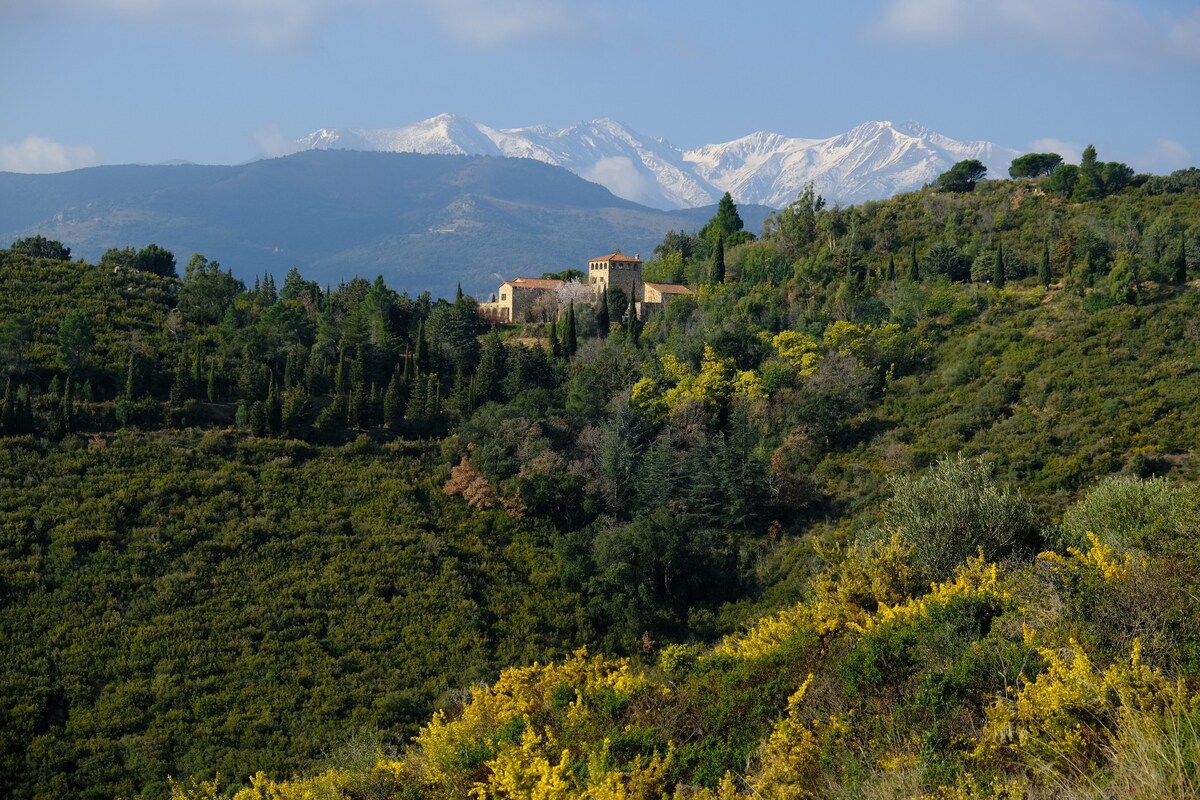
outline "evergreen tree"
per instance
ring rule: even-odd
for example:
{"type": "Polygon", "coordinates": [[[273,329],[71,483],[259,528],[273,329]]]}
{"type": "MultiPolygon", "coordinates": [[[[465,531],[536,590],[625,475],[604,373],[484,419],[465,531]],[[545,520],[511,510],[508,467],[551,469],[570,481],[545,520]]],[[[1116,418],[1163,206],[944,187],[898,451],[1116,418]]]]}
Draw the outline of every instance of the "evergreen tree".
{"type": "Polygon", "coordinates": [[[426,394],[427,396],[426,381],[424,378],[417,378],[411,382],[409,396],[405,411],[405,418],[411,420],[417,420],[425,416],[426,412],[426,394]]]}
{"type": "Polygon", "coordinates": [[[915,283],[920,282],[921,278],[920,274],[916,242],[911,243],[910,257],[909,280],[915,283]]]}
{"type": "Polygon", "coordinates": [[[235,424],[238,429],[247,429],[250,423],[249,410],[244,400],[243,401],[238,404],[235,414],[235,424]]]}
{"type": "Polygon", "coordinates": [[[75,431],[75,425],[74,393],[72,377],[68,374],[61,397],[57,422],[60,435],[65,436],[75,431]]]}
{"type": "Polygon", "coordinates": [[[1002,243],[998,242],[995,256],[995,260],[993,272],[993,285],[997,288],[1004,288],[1006,281],[1006,274],[1002,243]]]}
{"type": "Polygon", "coordinates": [[[553,358],[557,359],[562,357],[562,350],[557,333],[557,325],[552,322],[547,324],[548,330],[549,347],[550,353],[553,358]]]}
{"type": "Polygon", "coordinates": [[[309,408],[309,396],[300,384],[295,384],[287,392],[283,404],[281,414],[281,432],[288,437],[298,437],[302,435],[309,408]]]}
{"type": "Polygon", "coordinates": [[[639,347],[640,326],[638,316],[636,304],[631,296],[629,303],[627,318],[627,337],[630,343],[635,347],[639,347]]]}
{"type": "Polygon", "coordinates": [[[348,427],[358,428],[363,426],[367,400],[367,390],[361,379],[353,382],[348,403],[347,420],[348,427]]]}
{"type": "Polygon", "coordinates": [[[600,309],[597,315],[597,320],[598,334],[601,339],[606,339],[610,331],[611,321],[608,300],[608,293],[605,291],[601,293],[601,302],[600,309]]]}
{"type": "Polygon", "coordinates": [[[726,270],[724,252],[725,241],[724,234],[720,233],[717,237],[713,252],[713,261],[710,276],[710,282],[715,285],[724,283],[726,270]]]}
{"type": "Polygon", "coordinates": [[[507,356],[504,345],[497,332],[492,332],[485,337],[476,374],[472,384],[472,406],[502,399],[502,392],[507,356]]]}
{"type": "Polygon", "coordinates": [[[395,430],[399,428],[404,419],[405,407],[400,378],[397,372],[393,372],[384,396],[383,407],[383,423],[390,429],[395,430]]]}
{"type": "Polygon", "coordinates": [[[209,367],[206,386],[206,397],[210,403],[215,403],[217,396],[215,377],[215,368],[216,356],[209,360],[209,367]]]}
{"type": "Polygon", "coordinates": [[[577,326],[573,299],[569,305],[566,321],[564,343],[564,351],[567,357],[573,357],[577,351],[578,344],[577,335],[577,326]]]}
{"type": "Polygon", "coordinates": [[[264,412],[267,431],[272,435],[277,436],[281,434],[283,429],[282,416],[282,402],[279,391],[272,376],[268,389],[264,412]]]}
{"type": "Polygon", "coordinates": [[[18,402],[14,389],[12,376],[8,375],[3,400],[0,406],[0,435],[10,436],[16,434],[18,425],[19,413],[17,406],[18,402]]]}
{"type": "Polygon", "coordinates": [[[189,361],[185,349],[181,349],[174,373],[170,394],[170,404],[177,408],[181,408],[191,394],[189,361]]]}
{"type": "Polygon", "coordinates": [[[886,280],[894,285],[897,280],[897,275],[894,254],[889,254],[889,260],[886,275],[886,280]]]}
{"type": "Polygon", "coordinates": [[[413,362],[414,376],[421,376],[427,374],[430,368],[425,330],[425,322],[422,318],[418,325],[413,353],[413,362]]]}
{"type": "Polygon", "coordinates": [[[455,303],[459,304],[463,302],[464,296],[461,286],[461,281],[457,285],[456,292],[455,303]]]}
{"type": "Polygon", "coordinates": [[[345,358],[345,350],[339,351],[339,357],[335,372],[334,385],[334,393],[345,395],[350,387],[350,377],[345,358]]]}
{"type": "Polygon", "coordinates": [[[1050,255],[1049,238],[1044,239],[1041,263],[1039,269],[1039,277],[1044,288],[1049,288],[1051,281],[1051,262],[1050,255]]]}
{"type": "Polygon", "coordinates": [[[1188,278],[1185,245],[1185,234],[1181,231],[1179,246],[1174,262],[1174,281],[1179,284],[1185,284],[1188,278]]]}
{"type": "Polygon", "coordinates": [[[198,342],[194,352],[193,350],[190,379],[190,387],[194,395],[203,384],[203,374],[201,348],[198,342]]]}
{"type": "Polygon", "coordinates": [[[135,398],[137,383],[137,357],[135,352],[131,349],[128,356],[123,397],[128,402],[133,402],[135,398]]]}
{"type": "Polygon", "coordinates": [[[426,390],[425,407],[427,416],[435,416],[441,413],[441,404],[440,383],[437,375],[432,373],[426,376],[426,390]]]}

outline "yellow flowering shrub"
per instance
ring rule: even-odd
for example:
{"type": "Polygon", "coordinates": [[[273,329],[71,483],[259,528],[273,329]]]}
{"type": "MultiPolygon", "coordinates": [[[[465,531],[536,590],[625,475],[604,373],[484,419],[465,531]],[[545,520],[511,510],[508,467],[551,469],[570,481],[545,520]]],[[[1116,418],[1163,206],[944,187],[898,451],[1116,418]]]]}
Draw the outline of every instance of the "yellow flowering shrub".
{"type": "Polygon", "coordinates": [[[768,339],[777,354],[791,365],[799,375],[810,376],[815,373],[820,356],[820,343],[812,337],[800,332],[788,330],[771,336],[764,333],[763,337],[768,339]]]}
{"type": "MultiPolygon", "coordinates": [[[[1122,714],[1148,715],[1195,704],[1181,683],[1170,679],[1141,662],[1141,642],[1134,640],[1129,660],[1116,663],[1099,671],[1079,644],[1072,639],[1066,648],[1038,648],[1048,668],[1032,680],[1024,683],[1014,697],[1000,699],[987,710],[987,721],[977,755],[990,756],[1005,751],[1018,755],[1035,767],[1053,767],[1070,771],[1086,770],[1102,763],[1122,714]]],[[[1028,640],[1036,635],[1028,631],[1028,640]]]]}
{"type": "Polygon", "coordinates": [[[998,565],[987,562],[981,555],[967,559],[967,563],[957,569],[953,580],[941,583],[933,583],[929,592],[921,597],[891,605],[881,603],[877,614],[867,618],[860,626],[860,630],[868,630],[881,623],[892,620],[911,621],[926,615],[932,606],[946,604],[951,601],[963,598],[993,600],[1005,605],[1013,600],[1012,594],[1003,587],[998,565]]]}
{"type": "Polygon", "coordinates": [[[813,679],[811,674],[789,698],[786,715],[776,724],[761,751],[759,770],[748,778],[752,797],[795,800],[818,796],[816,792],[818,778],[821,772],[821,756],[828,748],[850,736],[850,725],[845,717],[835,715],[826,720],[815,720],[806,725],[802,720],[802,702],[813,679]]]}
{"type": "Polygon", "coordinates": [[[568,780],[566,765],[570,758],[584,755],[558,743],[547,721],[560,722],[559,732],[580,731],[585,736],[611,723],[610,714],[637,697],[664,690],[633,671],[627,659],[591,657],[582,649],[562,663],[507,669],[493,685],[475,690],[459,717],[451,720],[441,711],[418,734],[412,760],[414,770],[428,785],[450,797],[498,797],[510,790],[518,796],[531,796],[529,792],[515,787],[539,787],[533,796],[557,797],[563,781],[575,791],[580,787],[568,780]]]}
{"type": "Polygon", "coordinates": [[[649,377],[644,377],[634,384],[631,395],[631,405],[644,413],[657,423],[661,421],[685,401],[696,400],[703,404],[707,411],[714,415],[735,396],[750,400],[765,399],[766,391],[761,377],[752,371],[737,371],[731,359],[722,359],[711,346],[706,345],[698,373],[671,354],[661,356],[660,363],[664,385],[649,377]]]}
{"type": "Polygon", "coordinates": [[[1049,563],[1061,577],[1071,577],[1083,570],[1091,570],[1096,572],[1107,582],[1119,581],[1128,577],[1131,569],[1138,565],[1139,561],[1131,552],[1119,556],[1113,548],[1101,541],[1095,533],[1088,531],[1086,537],[1090,545],[1089,549],[1085,551],[1074,547],[1067,547],[1067,558],[1053,552],[1046,552],[1039,554],[1038,558],[1049,563]]]}

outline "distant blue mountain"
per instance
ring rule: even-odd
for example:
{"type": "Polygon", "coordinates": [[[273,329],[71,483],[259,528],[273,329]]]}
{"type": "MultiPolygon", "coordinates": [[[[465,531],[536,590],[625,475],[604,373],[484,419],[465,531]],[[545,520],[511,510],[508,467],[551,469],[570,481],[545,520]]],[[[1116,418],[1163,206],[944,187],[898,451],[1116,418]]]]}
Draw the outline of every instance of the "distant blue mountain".
{"type": "MultiPolygon", "coordinates": [[[[460,281],[464,290],[484,299],[502,278],[580,267],[590,257],[617,249],[648,254],[670,229],[696,230],[712,215],[714,207],[661,212],[617,197],[598,184],[587,182],[565,169],[529,159],[343,151],[312,151],[235,166],[166,165],[98,167],[48,175],[0,173],[0,243],[36,233],[67,243],[75,256],[95,261],[107,248],[156,243],[173,251],[182,266],[195,251],[217,261],[245,280],[269,271],[279,278],[294,265],[308,278],[334,284],[354,276],[383,276],[390,285],[403,290],[448,295],[460,281]]],[[[749,229],[758,231],[769,209],[754,205],[740,209],[749,229]]]]}

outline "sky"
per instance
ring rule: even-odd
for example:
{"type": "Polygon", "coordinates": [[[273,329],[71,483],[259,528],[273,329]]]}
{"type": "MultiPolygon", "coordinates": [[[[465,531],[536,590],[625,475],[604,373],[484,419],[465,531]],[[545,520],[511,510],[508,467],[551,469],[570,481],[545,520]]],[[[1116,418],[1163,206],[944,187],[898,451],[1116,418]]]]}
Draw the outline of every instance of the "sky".
{"type": "Polygon", "coordinates": [[[1101,159],[1124,161],[1139,171],[1162,173],[1200,163],[1200,2],[1168,0],[853,0],[845,2],[625,0],[0,0],[0,171],[50,172],[100,164],[183,161],[227,165],[290,151],[297,139],[320,128],[400,126],[449,112],[496,127],[564,126],[605,116],[684,148],[723,142],[760,130],[813,139],[834,136],[868,120],[916,121],[956,140],[983,140],[1024,151],[1055,151],[1076,162],[1085,145],[1094,143],[1101,159]]]}

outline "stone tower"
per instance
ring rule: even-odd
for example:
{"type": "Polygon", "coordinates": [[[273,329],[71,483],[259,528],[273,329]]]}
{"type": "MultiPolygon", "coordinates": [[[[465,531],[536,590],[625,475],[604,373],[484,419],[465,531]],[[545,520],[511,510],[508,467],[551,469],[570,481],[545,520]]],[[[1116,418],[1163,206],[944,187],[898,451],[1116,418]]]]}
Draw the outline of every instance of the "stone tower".
{"type": "Polygon", "coordinates": [[[588,284],[599,294],[611,287],[620,288],[627,297],[639,303],[642,299],[642,261],[639,256],[631,257],[615,252],[611,254],[589,260],[588,284]]]}

